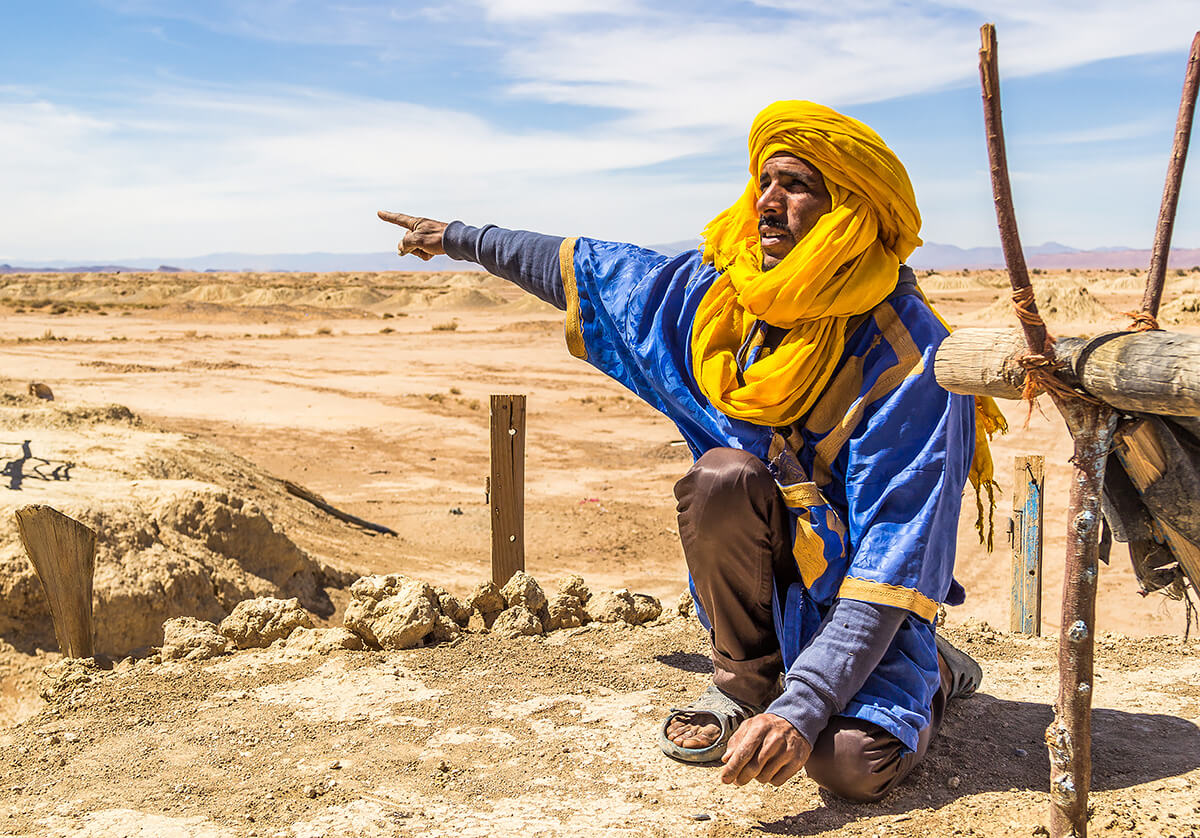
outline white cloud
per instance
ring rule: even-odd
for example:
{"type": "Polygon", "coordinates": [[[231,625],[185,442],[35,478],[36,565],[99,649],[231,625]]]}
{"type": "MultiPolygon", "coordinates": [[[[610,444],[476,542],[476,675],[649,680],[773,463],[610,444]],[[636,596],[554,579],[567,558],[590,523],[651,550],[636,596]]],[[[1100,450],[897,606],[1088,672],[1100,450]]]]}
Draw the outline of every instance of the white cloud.
{"type": "Polygon", "coordinates": [[[842,106],[880,101],[976,81],[979,26],[989,18],[998,22],[1002,74],[1006,78],[1057,70],[1107,58],[1185,48],[1180,32],[1190,32],[1196,23],[1195,4],[1158,0],[1135,4],[1114,0],[1050,4],[1042,2],[921,4],[860,0],[831,7],[786,0],[759,0],[777,10],[746,20],[680,16],[677,21],[634,20],[582,31],[569,27],[546,28],[510,47],[507,58],[515,94],[554,103],[589,105],[624,110],[636,124],[661,127],[701,126],[744,130],[750,115],[761,105],[777,98],[807,98],[842,106]]]}
{"type": "Polygon", "coordinates": [[[489,19],[500,21],[520,21],[543,20],[581,15],[629,15],[639,11],[639,4],[633,0],[478,0],[478,4],[489,19]]]}
{"type": "MultiPolygon", "coordinates": [[[[598,198],[616,170],[649,165],[706,150],[703,137],[629,135],[610,129],[574,134],[548,131],[505,132],[468,113],[294,89],[257,92],[178,88],[144,91],[138,107],[100,119],[45,101],[0,100],[0,182],[18,199],[0,204],[0,258],[89,258],[168,254],[186,255],[220,249],[257,251],[321,249],[374,250],[391,247],[371,213],[382,207],[434,216],[463,217],[480,223],[495,219],[573,232],[602,229],[629,238],[646,229],[631,217],[628,204],[601,209],[598,198]]],[[[677,200],[680,193],[652,197],[659,179],[643,177],[620,198],[645,207],[677,200]]]]}
{"type": "MultiPolygon", "coordinates": [[[[712,6],[675,0],[562,0],[456,0],[402,5],[374,2],[334,5],[313,0],[183,3],[166,0],[102,0],[132,15],[181,19],[217,32],[276,42],[365,47],[360,58],[386,59],[395,49],[422,56],[422,38],[487,45],[501,56],[487,76],[462,78],[461,85],[506,91],[494,110],[521,98],[538,104],[527,126],[506,128],[460,104],[424,105],[403,101],[419,91],[394,90],[395,100],[274,86],[251,79],[223,86],[189,82],[116,88],[101,102],[70,106],[49,93],[0,85],[0,181],[16,199],[0,203],[0,258],[102,258],[145,255],[190,255],[219,249],[257,251],[389,249],[393,235],[370,217],[377,207],[647,242],[689,237],[740,191],[743,175],[738,167],[683,177],[655,167],[696,155],[738,155],[752,114],[775,98],[808,98],[842,107],[977,83],[978,25],[989,17],[999,25],[1001,73],[1006,80],[1124,55],[1183,49],[1196,24],[1193,3],[1148,0],[1136,6],[1115,0],[911,3],[898,0],[844,0],[835,5],[799,0],[757,0],[715,13],[712,6]],[[557,127],[558,105],[595,107],[592,123],[557,127]]],[[[937,172],[922,194],[928,220],[943,220],[928,237],[972,245],[994,231],[985,172],[937,172]]],[[[1069,231],[1060,204],[1039,201],[1035,221],[1049,225],[1049,236],[1079,244],[1110,229],[1082,211],[1069,231]]],[[[1045,144],[1103,144],[1152,133],[1150,126],[1130,122],[1033,137],[1045,144]]],[[[1053,183],[1064,194],[1082,194],[1090,160],[1053,183]]]]}

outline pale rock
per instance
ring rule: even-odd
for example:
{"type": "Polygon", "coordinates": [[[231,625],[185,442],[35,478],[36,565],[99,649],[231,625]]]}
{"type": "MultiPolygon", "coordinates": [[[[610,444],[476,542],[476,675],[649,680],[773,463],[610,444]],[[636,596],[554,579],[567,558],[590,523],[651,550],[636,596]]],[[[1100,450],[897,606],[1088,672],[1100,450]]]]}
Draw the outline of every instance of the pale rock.
{"type": "Polygon", "coordinates": [[[438,616],[437,599],[431,587],[425,583],[397,574],[359,578],[350,588],[352,599],[346,609],[343,620],[345,627],[363,639],[366,644],[374,648],[403,649],[417,647],[433,630],[438,616]]]}
{"type": "Polygon", "coordinates": [[[277,640],[285,638],[298,627],[312,628],[312,622],[308,612],[301,608],[297,598],[278,599],[271,596],[240,601],[227,618],[221,621],[219,628],[221,634],[233,641],[237,648],[242,649],[267,647],[277,640]]]}
{"type": "Polygon", "coordinates": [[[691,617],[696,615],[696,611],[694,599],[690,590],[684,590],[677,599],[675,609],[679,615],[686,618],[691,617]]]}
{"type": "Polygon", "coordinates": [[[560,594],[573,596],[580,600],[580,602],[586,604],[591,596],[590,590],[583,578],[577,574],[572,574],[564,579],[559,586],[560,594]]]}
{"type": "Polygon", "coordinates": [[[638,612],[632,593],[623,589],[618,591],[603,591],[592,596],[587,605],[587,612],[591,619],[598,622],[611,623],[623,622],[634,625],[638,612]]]}
{"type": "Polygon", "coordinates": [[[337,650],[360,650],[364,647],[362,639],[345,627],[319,628],[305,628],[301,627],[294,630],[285,640],[285,647],[288,651],[311,655],[327,655],[337,650]]]}
{"type": "Polygon", "coordinates": [[[522,571],[517,571],[503,587],[501,593],[509,607],[523,606],[532,613],[536,613],[546,605],[547,599],[542,588],[535,578],[522,571]]]}
{"type": "Polygon", "coordinates": [[[461,627],[466,627],[469,622],[473,609],[464,604],[457,598],[443,589],[434,587],[434,592],[437,598],[437,604],[440,612],[461,627]]]}
{"type": "Polygon", "coordinates": [[[104,673],[93,658],[64,658],[43,668],[37,679],[38,694],[47,701],[53,701],[66,694],[72,693],[76,690],[94,683],[103,677],[104,673]]]}
{"type": "Polygon", "coordinates": [[[536,615],[523,605],[516,605],[502,612],[496,619],[491,628],[492,632],[502,637],[510,638],[541,635],[544,631],[542,624],[536,615]]]}
{"type": "Polygon", "coordinates": [[[225,654],[229,650],[230,642],[220,631],[214,623],[188,616],[183,616],[167,620],[163,625],[163,639],[161,654],[163,660],[204,660],[225,654]]]}
{"type": "MultiPolygon", "coordinates": [[[[454,620],[444,614],[440,614],[436,617],[434,626],[429,636],[432,641],[439,643],[448,642],[456,638],[463,633],[463,627],[454,620]]],[[[469,617],[471,612],[467,612],[469,617]]]]}
{"type": "Polygon", "coordinates": [[[634,606],[634,613],[632,622],[636,625],[641,625],[657,619],[662,613],[662,606],[658,599],[650,595],[642,593],[632,594],[634,606]]]}
{"type": "Polygon", "coordinates": [[[467,606],[477,611],[484,616],[486,622],[490,623],[489,615],[493,620],[495,615],[507,608],[508,604],[498,588],[493,581],[484,581],[477,585],[467,600],[467,606]]]}
{"type": "Polygon", "coordinates": [[[550,631],[568,628],[578,627],[588,620],[588,615],[581,600],[577,596],[561,593],[549,600],[547,607],[547,619],[543,620],[543,624],[546,631],[550,631]]]}

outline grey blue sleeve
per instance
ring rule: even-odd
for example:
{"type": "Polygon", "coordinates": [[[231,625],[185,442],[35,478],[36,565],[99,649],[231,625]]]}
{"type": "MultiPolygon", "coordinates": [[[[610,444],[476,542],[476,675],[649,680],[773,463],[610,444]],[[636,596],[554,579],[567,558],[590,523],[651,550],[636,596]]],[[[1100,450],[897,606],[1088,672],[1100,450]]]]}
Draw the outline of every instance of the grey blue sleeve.
{"type": "Polygon", "coordinates": [[[562,310],[566,310],[566,300],[559,260],[559,253],[563,238],[526,231],[512,231],[488,224],[477,229],[455,220],[446,227],[443,239],[445,252],[451,259],[475,262],[494,275],[510,281],[530,293],[562,310]]]}
{"type": "Polygon", "coordinates": [[[837,599],[810,643],[802,650],[785,675],[783,693],[765,711],[786,719],[811,745],[828,724],[830,717],[841,712],[858,692],[881,660],[908,613],[906,609],[847,599],[837,599]]]}

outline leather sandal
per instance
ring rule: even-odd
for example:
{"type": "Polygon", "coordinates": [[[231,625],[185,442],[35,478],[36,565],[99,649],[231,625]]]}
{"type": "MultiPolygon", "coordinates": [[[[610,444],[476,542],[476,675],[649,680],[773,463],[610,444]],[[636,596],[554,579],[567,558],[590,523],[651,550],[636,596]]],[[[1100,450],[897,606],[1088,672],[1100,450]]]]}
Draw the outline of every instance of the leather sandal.
{"type": "Polygon", "coordinates": [[[751,717],[762,712],[764,708],[740,702],[724,693],[711,683],[705,692],[685,708],[673,708],[662,724],[659,733],[660,748],[667,756],[682,762],[699,764],[717,761],[724,755],[730,738],[740,725],[751,717]],[[671,741],[667,734],[667,729],[671,722],[690,716],[710,716],[720,728],[720,735],[712,745],[704,748],[684,748],[671,741]]]}

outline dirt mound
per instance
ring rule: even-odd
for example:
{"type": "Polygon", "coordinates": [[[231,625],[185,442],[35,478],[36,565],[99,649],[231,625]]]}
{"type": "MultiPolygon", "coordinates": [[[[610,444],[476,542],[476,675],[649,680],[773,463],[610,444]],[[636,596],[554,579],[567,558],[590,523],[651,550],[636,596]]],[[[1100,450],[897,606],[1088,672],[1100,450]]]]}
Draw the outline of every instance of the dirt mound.
{"type": "Polygon", "coordinates": [[[196,302],[231,304],[239,302],[247,292],[247,288],[239,284],[221,284],[211,283],[194,287],[179,295],[179,299],[187,301],[196,302]]]}
{"type": "MultiPolygon", "coordinates": [[[[302,551],[254,505],[222,493],[188,491],[157,506],[135,503],[63,510],[96,531],[95,617],[98,652],[118,657],[136,648],[162,644],[162,623],[171,617],[188,616],[219,622],[242,600],[263,596],[297,597],[307,609],[325,617],[335,610],[322,586],[326,583],[319,565],[302,551]]],[[[17,648],[53,647],[53,630],[39,582],[13,533],[5,533],[9,539],[0,545],[0,633],[17,648]]]]}
{"type": "MultiPolygon", "coordinates": [[[[1041,283],[1036,289],[1038,311],[1048,323],[1083,323],[1105,326],[1115,325],[1122,318],[1097,301],[1085,286],[1072,283],[1041,283]]],[[[985,308],[971,313],[963,318],[964,322],[981,325],[985,324],[1008,323],[1017,324],[1011,302],[1005,297],[985,308]]]]}
{"type": "Polygon", "coordinates": [[[1096,290],[1101,291],[1124,292],[1140,291],[1144,290],[1146,282],[1145,276],[1133,275],[1124,275],[1116,277],[1097,279],[1093,284],[1096,290]]]}
{"type": "Polygon", "coordinates": [[[1160,312],[1160,319],[1164,324],[1179,325],[1200,325],[1200,294],[1188,294],[1163,306],[1160,312]]]}
{"type": "Polygon", "coordinates": [[[516,300],[508,304],[508,310],[514,312],[525,313],[548,314],[557,315],[561,317],[563,313],[553,305],[542,300],[532,295],[524,295],[516,300]]]}
{"type": "Polygon", "coordinates": [[[238,300],[239,304],[250,306],[264,306],[287,305],[295,304],[305,296],[305,292],[298,288],[286,287],[271,287],[269,288],[257,288],[248,292],[238,300]]]}
{"type": "Polygon", "coordinates": [[[974,273],[966,275],[946,275],[935,273],[930,275],[919,277],[918,284],[924,291],[972,290],[989,289],[993,287],[980,276],[974,273]]]}
{"type": "MultiPolygon", "coordinates": [[[[0,438],[11,490],[0,497],[0,518],[27,503],[48,503],[96,530],[95,614],[98,651],[113,656],[162,642],[162,623],[170,617],[189,616],[216,622],[227,616],[241,600],[264,596],[296,597],[307,610],[326,618],[335,611],[325,587],[344,582],[340,572],[325,568],[296,544],[274,520],[281,506],[306,507],[295,514],[315,514],[268,475],[232,455],[201,442],[147,428],[126,407],[112,406],[66,408],[7,393],[0,401],[0,438]]],[[[17,649],[54,648],[54,637],[43,593],[14,529],[0,532],[0,636],[17,649]]]]}
{"type": "Polygon", "coordinates": [[[454,288],[426,297],[425,306],[434,311],[463,310],[490,308],[505,305],[507,301],[497,293],[473,287],[466,288],[454,288]]]}
{"type": "MultiPolygon", "coordinates": [[[[297,302],[301,304],[323,307],[350,308],[361,308],[375,305],[387,299],[386,295],[374,289],[359,287],[318,290],[299,298],[297,302]]],[[[247,301],[243,300],[242,305],[247,301]]]]}

